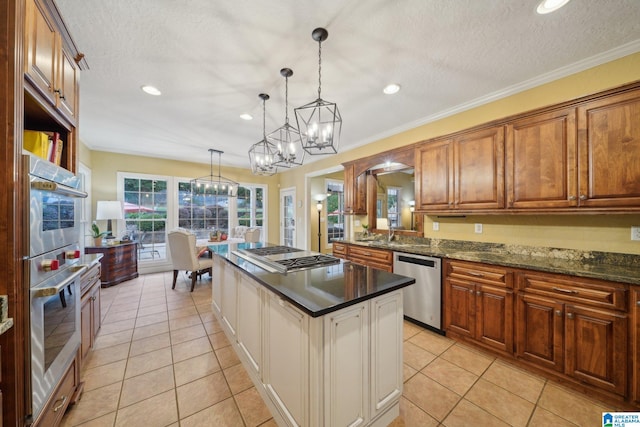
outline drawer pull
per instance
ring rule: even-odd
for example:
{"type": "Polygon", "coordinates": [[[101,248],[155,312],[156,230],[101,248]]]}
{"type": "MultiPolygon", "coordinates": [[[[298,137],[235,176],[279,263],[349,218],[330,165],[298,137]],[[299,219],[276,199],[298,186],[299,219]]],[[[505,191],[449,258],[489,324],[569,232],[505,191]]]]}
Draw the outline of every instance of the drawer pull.
{"type": "Polygon", "coordinates": [[[574,315],[573,313],[567,313],[567,318],[569,319],[573,319],[574,315]]]}
{"type": "Polygon", "coordinates": [[[61,409],[65,405],[67,398],[66,394],[65,396],[63,396],[57,401],[61,401],[61,403],[53,408],[53,412],[56,412],[61,409]]]}
{"type": "Polygon", "coordinates": [[[479,296],[483,295],[482,294],[482,292],[480,291],[476,291],[476,295],[479,296]]]}
{"type": "Polygon", "coordinates": [[[368,256],[372,256],[372,253],[368,252],[363,252],[363,255],[368,256]]]}
{"type": "Polygon", "coordinates": [[[556,310],[555,312],[556,316],[561,317],[562,315],[562,311],[560,310],[556,310]]]}
{"type": "Polygon", "coordinates": [[[474,290],[473,289],[469,289],[469,291],[472,295],[474,292],[474,290]]]}
{"type": "Polygon", "coordinates": [[[637,302],[636,300],[636,304],[639,308],[640,306],[640,300],[638,300],[637,302]]]}
{"type": "Polygon", "coordinates": [[[564,288],[553,287],[552,289],[555,291],[570,294],[579,294],[579,292],[575,290],[563,289],[564,288]]]}
{"type": "Polygon", "coordinates": [[[471,271],[467,273],[472,276],[481,278],[485,276],[484,275],[483,273],[473,272],[475,271],[471,271]]]}

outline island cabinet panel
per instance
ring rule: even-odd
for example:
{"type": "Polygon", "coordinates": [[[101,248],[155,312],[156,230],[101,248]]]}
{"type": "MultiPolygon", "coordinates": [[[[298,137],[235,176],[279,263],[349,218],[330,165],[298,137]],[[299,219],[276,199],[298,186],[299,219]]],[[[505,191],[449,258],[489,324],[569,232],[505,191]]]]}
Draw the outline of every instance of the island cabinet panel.
{"type": "Polygon", "coordinates": [[[640,206],[640,123],[640,89],[631,91],[593,101],[578,107],[579,181],[579,202],[581,207],[611,207],[640,206]]]}
{"type": "Polygon", "coordinates": [[[402,347],[388,344],[392,343],[403,342],[403,294],[400,290],[375,300],[371,306],[371,346],[372,350],[371,357],[371,381],[369,389],[372,393],[371,400],[371,418],[376,417],[393,404],[395,400],[401,397],[403,380],[402,361],[402,347]]]}
{"type": "Polygon", "coordinates": [[[324,320],[325,339],[324,346],[326,350],[325,357],[327,366],[332,375],[326,379],[327,394],[332,399],[326,404],[325,421],[328,425],[342,426],[353,425],[362,425],[368,417],[369,356],[368,303],[362,303],[326,316],[324,320]]]}
{"type": "Polygon", "coordinates": [[[587,384],[610,393],[623,396],[627,395],[629,323],[627,309],[629,292],[626,285],[598,280],[535,272],[520,272],[518,276],[518,288],[516,356],[537,366],[558,372],[583,384],[587,384]]]}
{"type": "Polygon", "coordinates": [[[238,344],[240,348],[244,353],[256,372],[261,376],[262,347],[261,330],[255,326],[261,324],[262,311],[262,305],[261,290],[258,284],[241,276],[238,288],[238,306],[243,308],[238,311],[237,336],[238,344]]]}
{"type": "Polygon", "coordinates": [[[507,269],[474,263],[446,260],[444,269],[445,273],[444,288],[444,315],[445,331],[475,341],[487,347],[507,353],[513,353],[513,309],[514,303],[512,277],[513,273],[507,269]]]}
{"type": "Polygon", "coordinates": [[[507,125],[506,138],[506,174],[507,208],[524,209],[566,208],[578,206],[577,187],[577,150],[576,127],[576,109],[573,107],[536,115],[512,122],[507,125]]]}
{"type": "Polygon", "coordinates": [[[272,400],[279,403],[275,406],[289,426],[309,426],[309,394],[308,389],[309,373],[309,317],[275,294],[270,294],[267,299],[267,308],[265,312],[265,354],[263,382],[267,392],[272,400]]]}
{"type": "Polygon", "coordinates": [[[238,305],[237,307],[238,295],[238,291],[239,275],[235,268],[226,265],[221,269],[222,277],[220,278],[221,284],[221,290],[220,294],[222,322],[228,327],[230,332],[235,336],[236,334],[238,305]]]}

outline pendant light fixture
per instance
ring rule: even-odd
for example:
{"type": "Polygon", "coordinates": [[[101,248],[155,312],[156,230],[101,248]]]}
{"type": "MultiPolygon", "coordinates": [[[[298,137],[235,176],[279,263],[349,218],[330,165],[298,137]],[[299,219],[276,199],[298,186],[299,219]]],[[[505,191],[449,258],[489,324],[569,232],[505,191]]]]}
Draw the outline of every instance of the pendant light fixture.
{"type": "Polygon", "coordinates": [[[326,29],[322,28],[315,28],[312,33],[312,38],[319,43],[319,60],[318,97],[315,101],[295,109],[296,120],[298,128],[302,136],[302,146],[305,151],[311,155],[335,154],[337,152],[341,129],[342,121],[337,105],[333,103],[326,101],[321,98],[321,50],[322,42],[328,38],[328,33],[326,29]]]}
{"type": "Polygon", "coordinates": [[[210,175],[190,180],[191,186],[191,191],[197,195],[206,195],[219,196],[236,197],[237,195],[239,184],[236,182],[220,175],[220,162],[222,151],[214,149],[209,149],[210,155],[210,175]],[[218,175],[213,175],[213,154],[218,153],[218,175]]]}
{"type": "Polygon", "coordinates": [[[277,149],[276,160],[274,164],[279,167],[284,167],[288,168],[301,165],[303,164],[304,156],[305,152],[302,148],[302,142],[299,130],[289,124],[288,109],[288,78],[293,75],[293,71],[289,68],[282,68],[279,73],[285,78],[285,124],[267,136],[268,140],[273,142],[277,149]]]}
{"type": "Polygon", "coordinates": [[[263,102],[263,139],[252,146],[249,150],[249,157],[252,173],[256,175],[269,176],[277,173],[277,167],[275,164],[277,157],[278,150],[274,144],[268,141],[265,128],[266,124],[266,102],[269,98],[269,95],[265,94],[260,94],[259,96],[263,102]]]}

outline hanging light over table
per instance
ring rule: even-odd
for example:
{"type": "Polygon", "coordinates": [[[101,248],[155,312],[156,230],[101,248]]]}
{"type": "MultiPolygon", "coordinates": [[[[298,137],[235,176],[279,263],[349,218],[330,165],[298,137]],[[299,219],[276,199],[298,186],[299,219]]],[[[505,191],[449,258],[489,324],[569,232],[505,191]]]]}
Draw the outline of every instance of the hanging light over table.
{"type": "Polygon", "coordinates": [[[267,136],[268,140],[273,142],[277,149],[275,165],[279,167],[291,167],[298,166],[303,164],[304,156],[305,152],[302,148],[302,140],[299,130],[289,124],[288,109],[288,78],[293,75],[293,71],[289,68],[282,68],[279,73],[285,78],[285,124],[267,136]]]}
{"type": "Polygon", "coordinates": [[[312,155],[333,154],[337,153],[342,121],[337,105],[333,103],[326,101],[321,98],[321,49],[322,41],[326,40],[328,36],[327,30],[323,28],[315,28],[312,33],[312,38],[319,43],[319,78],[318,97],[315,101],[295,109],[296,120],[298,128],[302,136],[302,146],[305,151],[312,155]]]}
{"type": "Polygon", "coordinates": [[[263,139],[252,146],[249,150],[249,157],[252,173],[256,175],[269,176],[277,173],[277,167],[275,164],[278,152],[277,148],[273,143],[269,142],[266,136],[265,124],[266,120],[266,102],[269,98],[269,95],[265,94],[260,94],[259,96],[263,102],[263,139]]]}
{"type": "Polygon", "coordinates": [[[220,175],[220,162],[222,151],[214,149],[209,149],[210,155],[210,175],[190,180],[191,188],[193,193],[217,196],[237,197],[239,183],[236,182],[220,175]],[[213,175],[213,153],[217,153],[219,158],[218,163],[218,175],[213,175]]]}

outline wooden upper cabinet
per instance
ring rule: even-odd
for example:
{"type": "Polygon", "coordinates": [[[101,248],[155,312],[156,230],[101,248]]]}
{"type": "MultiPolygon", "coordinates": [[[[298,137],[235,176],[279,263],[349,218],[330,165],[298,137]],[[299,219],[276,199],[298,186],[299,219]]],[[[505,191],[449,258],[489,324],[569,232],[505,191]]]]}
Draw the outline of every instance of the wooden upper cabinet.
{"type": "Polygon", "coordinates": [[[450,139],[438,140],[421,145],[416,148],[416,209],[423,211],[458,210],[483,210],[504,208],[504,126],[497,126],[465,133],[450,139]]]}
{"type": "Polygon", "coordinates": [[[578,107],[579,184],[579,205],[586,207],[640,207],[640,88],[635,90],[592,101],[578,107]]]}
{"type": "Polygon", "coordinates": [[[425,143],[415,148],[415,205],[417,210],[446,210],[453,207],[453,139],[446,139],[425,143]]]}
{"type": "Polygon", "coordinates": [[[366,184],[366,174],[362,173],[357,176],[355,174],[355,164],[344,164],[344,214],[357,214],[359,215],[367,213],[366,200],[366,193],[367,189],[366,184]]]}
{"type": "Polygon", "coordinates": [[[47,9],[43,2],[36,0],[27,0],[26,7],[25,54],[25,65],[24,69],[26,81],[30,83],[36,93],[43,97],[44,101],[56,109],[73,125],[77,123],[78,87],[78,67],[72,55],[64,47],[63,39],[47,9]]]}
{"type": "Polygon", "coordinates": [[[508,208],[526,209],[565,208],[578,206],[577,193],[577,149],[575,107],[540,114],[508,123],[506,131],[506,195],[508,208]]]}
{"type": "Polygon", "coordinates": [[[472,209],[495,209],[504,207],[504,127],[500,125],[467,133],[456,138],[454,149],[454,170],[455,176],[454,185],[455,195],[454,202],[455,208],[463,210],[472,209]]]}
{"type": "Polygon", "coordinates": [[[52,104],[56,104],[54,86],[56,76],[58,40],[59,36],[53,22],[39,2],[32,0],[27,0],[26,5],[25,56],[25,75],[38,91],[43,96],[52,104]]]}

